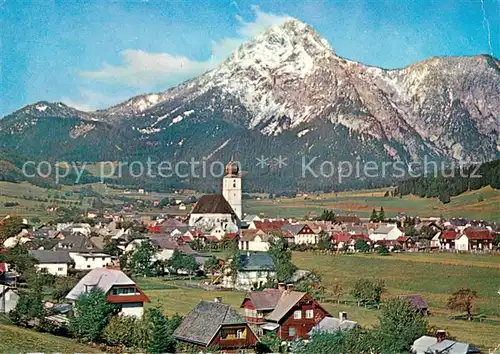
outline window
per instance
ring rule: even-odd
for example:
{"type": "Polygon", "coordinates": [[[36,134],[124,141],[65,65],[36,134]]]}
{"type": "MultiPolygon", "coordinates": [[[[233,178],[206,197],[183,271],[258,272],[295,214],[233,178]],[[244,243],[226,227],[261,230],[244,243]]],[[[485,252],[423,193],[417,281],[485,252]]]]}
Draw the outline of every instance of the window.
{"type": "Polygon", "coordinates": [[[312,319],[314,316],[313,310],[306,310],[305,317],[306,315],[306,319],[312,319]]]}
{"type": "Polygon", "coordinates": [[[302,311],[298,310],[294,312],[294,319],[300,319],[302,318],[301,313],[301,312],[302,311]]]}
{"type": "Polygon", "coordinates": [[[87,265],[87,268],[91,268],[91,266],[89,265],[87,265]]]}
{"type": "Polygon", "coordinates": [[[296,331],[295,333],[295,328],[291,327],[289,328],[289,332],[288,336],[291,337],[295,337],[296,331]]]}
{"type": "Polygon", "coordinates": [[[131,294],[135,294],[136,292],[135,288],[113,288],[112,293],[114,295],[122,295],[131,294]]]}
{"type": "Polygon", "coordinates": [[[61,272],[65,269],[63,267],[59,267],[58,270],[60,272],[61,272]]]}

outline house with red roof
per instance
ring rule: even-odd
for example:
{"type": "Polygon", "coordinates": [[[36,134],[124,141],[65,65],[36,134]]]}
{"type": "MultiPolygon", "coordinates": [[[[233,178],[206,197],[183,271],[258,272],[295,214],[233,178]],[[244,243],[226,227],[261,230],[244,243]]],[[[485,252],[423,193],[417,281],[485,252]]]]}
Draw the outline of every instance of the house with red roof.
{"type": "Polygon", "coordinates": [[[104,292],[109,302],[116,305],[120,310],[120,314],[141,318],[143,314],[144,302],[151,302],[138,285],[124,273],[120,269],[106,268],[98,268],[92,270],[83,277],[68,294],[65,299],[73,301],[78,300],[79,296],[89,291],[94,288],[98,288],[104,292]]]}
{"type": "Polygon", "coordinates": [[[440,249],[447,250],[465,251],[478,250],[489,250],[493,249],[493,240],[494,238],[491,230],[486,227],[476,227],[468,226],[460,231],[458,228],[447,228],[438,234],[433,238],[434,246],[439,246],[440,249]],[[439,241],[437,244],[436,240],[439,241]]]}
{"type": "Polygon", "coordinates": [[[295,234],[294,240],[294,244],[306,244],[313,245],[318,243],[319,235],[318,237],[318,232],[315,231],[310,225],[306,224],[295,234]]]}
{"type": "Polygon", "coordinates": [[[366,243],[371,244],[370,238],[366,235],[361,233],[356,233],[339,232],[332,234],[332,240],[334,247],[338,250],[342,249],[345,247],[350,251],[355,251],[355,245],[357,240],[360,239],[364,240],[366,243]]]}
{"type": "Polygon", "coordinates": [[[147,227],[148,232],[151,233],[163,233],[163,230],[161,225],[151,225],[147,227]]]}
{"type": "Polygon", "coordinates": [[[292,284],[285,285],[281,282],[276,289],[265,289],[262,291],[255,291],[247,293],[240,307],[243,309],[245,319],[259,328],[258,332],[262,334],[266,333],[273,332],[283,341],[292,341],[296,339],[309,339],[309,332],[326,317],[331,317],[329,313],[315,300],[308,293],[295,291],[292,284]]]}

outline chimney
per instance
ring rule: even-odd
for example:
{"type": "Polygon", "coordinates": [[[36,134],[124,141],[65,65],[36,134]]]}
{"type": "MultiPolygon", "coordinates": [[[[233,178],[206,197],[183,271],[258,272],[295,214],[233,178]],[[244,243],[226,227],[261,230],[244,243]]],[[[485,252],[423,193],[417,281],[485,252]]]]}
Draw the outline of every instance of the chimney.
{"type": "Polygon", "coordinates": [[[445,340],[446,338],[446,331],[444,330],[437,330],[436,334],[437,342],[438,343],[439,343],[445,340]]]}
{"type": "Polygon", "coordinates": [[[280,292],[284,292],[285,290],[285,283],[281,282],[279,283],[278,284],[278,289],[280,292]]]}
{"type": "Polygon", "coordinates": [[[222,303],[222,297],[215,297],[214,302],[218,303],[222,303]]]}
{"type": "Polygon", "coordinates": [[[289,283],[289,284],[286,285],[286,288],[287,292],[292,292],[294,289],[294,284],[289,283]]]}
{"type": "Polygon", "coordinates": [[[341,311],[340,313],[339,311],[339,320],[342,322],[347,320],[348,319],[348,315],[347,312],[345,312],[341,311]]]}

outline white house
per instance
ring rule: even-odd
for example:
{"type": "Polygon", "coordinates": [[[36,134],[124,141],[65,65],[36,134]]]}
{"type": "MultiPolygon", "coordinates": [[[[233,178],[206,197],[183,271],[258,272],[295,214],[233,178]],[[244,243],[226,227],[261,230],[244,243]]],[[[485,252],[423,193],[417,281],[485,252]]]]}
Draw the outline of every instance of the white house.
{"type": "Polygon", "coordinates": [[[70,256],[74,262],[75,266],[75,269],[79,270],[83,270],[99,268],[103,268],[111,264],[111,256],[107,254],[101,253],[70,253],[70,256]]]}
{"type": "Polygon", "coordinates": [[[267,252],[270,246],[269,242],[272,236],[261,230],[257,230],[253,229],[251,230],[243,230],[242,235],[239,240],[238,245],[239,249],[247,251],[267,252]]]}
{"type": "Polygon", "coordinates": [[[68,251],[41,250],[29,250],[29,254],[39,262],[35,266],[39,272],[44,273],[60,276],[67,276],[68,272],[68,268],[72,261],[68,251]]]}
{"type": "Polygon", "coordinates": [[[130,316],[141,318],[143,314],[144,306],[144,302],[149,302],[149,299],[135,282],[120,270],[116,269],[102,268],[98,268],[92,270],[81,279],[69,293],[65,298],[75,302],[81,294],[91,291],[94,288],[99,288],[105,293],[109,302],[117,305],[120,309],[120,314],[130,316]]]}
{"type": "Polygon", "coordinates": [[[239,260],[240,266],[235,277],[233,276],[229,267],[224,270],[224,275],[222,281],[222,286],[226,288],[233,288],[242,291],[246,291],[264,287],[274,281],[276,275],[275,266],[271,258],[268,253],[258,252],[260,253],[248,254],[241,254],[239,260]]]}
{"type": "Polygon", "coordinates": [[[397,240],[397,238],[404,235],[404,233],[396,226],[398,225],[390,224],[385,226],[381,226],[374,230],[372,234],[369,235],[369,237],[373,242],[384,240],[397,240]]]}
{"type": "Polygon", "coordinates": [[[312,227],[307,224],[305,224],[294,236],[294,243],[297,244],[306,244],[310,245],[317,244],[319,240],[319,238],[318,233],[311,228],[312,227]]]}
{"type": "Polygon", "coordinates": [[[455,241],[455,249],[459,251],[468,251],[469,249],[469,240],[466,234],[461,234],[455,241]]]}
{"type": "Polygon", "coordinates": [[[13,289],[6,285],[4,285],[0,284],[0,313],[8,313],[13,310],[14,310],[17,305],[19,298],[19,296],[17,292],[13,289]]]}

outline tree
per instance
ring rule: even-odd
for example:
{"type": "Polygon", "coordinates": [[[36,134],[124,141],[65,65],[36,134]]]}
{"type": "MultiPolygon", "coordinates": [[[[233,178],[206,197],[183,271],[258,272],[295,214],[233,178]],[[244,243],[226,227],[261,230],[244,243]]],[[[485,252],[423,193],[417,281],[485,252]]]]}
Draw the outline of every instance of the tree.
{"type": "Polygon", "coordinates": [[[30,218],[30,222],[33,224],[37,224],[41,222],[41,219],[39,217],[35,216],[30,218]]]}
{"type": "Polygon", "coordinates": [[[177,250],[175,250],[173,254],[168,263],[171,268],[176,272],[181,270],[188,271],[190,275],[198,269],[198,265],[194,256],[193,255],[189,255],[177,250]]]}
{"type": "Polygon", "coordinates": [[[378,221],[382,221],[381,222],[385,221],[385,212],[383,208],[384,207],[381,207],[378,215],[378,221]]]}
{"type": "Polygon", "coordinates": [[[3,222],[2,228],[1,226],[0,231],[0,240],[4,240],[10,237],[12,237],[18,235],[22,230],[25,226],[21,217],[12,217],[7,219],[3,222]]]}
{"type": "Polygon", "coordinates": [[[258,343],[257,342],[256,352],[259,353],[279,353],[280,351],[281,341],[276,335],[274,332],[271,332],[260,337],[260,339],[258,343]]]}
{"type": "Polygon", "coordinates": [[[379,352],[384,353],[398,353],[409,352],[412,344],[416,339],[426,334],[428,325],[426,320],[418,313],[409,301],[400,299],[392,299],[383,304],[381,314],[379,318],[380,324],[377,331],[380,342],[379,352]]]}
{"type": "Polygon", "coordinates": [[[448,190],[449,189],[444,189],[446,190],[441,191],[439,195],[438,199],[444,204],[450,203],[450,194],[448,190]]]}
{"type": "Polygon", "coordinates": [[[355,243],[355,250],[366,253],[370,251],[370,247],[366,241],[360,238],[358,238],[355,243]]]}
{"type": "Polygon", "coordinates": [[[149,240],[143,240],[133,252],[130,258],[127,263],[127,265],[136,275],[151,276],[152,274],[152,266],[153,258],[157,251],[149,240]]]}
{"type": "Polygon", "coordinates": [[[327,233],[323,231],[321,231],[318,235],[318,248],[324,250],[331,250],[333,247],[331,236],[327,233]]]}
{"type": "Polygon", "coordinates": [[[29,274],[35,274],[35,269],[34,267],[37,262],[29,253],[29,252],[25,245],[18,244],[13,247],[9,248],[4,254],[4,261],[9,264],[11,268],[23,276],[23,277],[29,274]]]}
{"type": "Polygon", "coordinates": [[[321,216],[316,219],[319,220],[334,222],[336,221],[336,216],[333,210],[324,210],[321,216]]]}
{"type": "Polygon", "coordinates": [[[336,299],[338,305],[340,302],[340,298],[343,294],[344,293],[344,289],[342,283],[335,283],[331,285],[326,289],[326,293],[330,296],[336,299]]]}
{"type": "Polygon", "coordinates": [[[452,294],[448,300],[447,305],[449,309],[458,311],[462,312],[466,312],[467,318],[468,320],[472,320],[472,312],[476,306],[476,299],[478,298],[478,294],[476,291],[469,288],[462,288],[452,294]]]}
{"type": "Polygon", "coordinates": [[[170,319],[162,313],[161,308],[155,307],[147,310],[144,316],[144,319],[146,323],[147,331],[147,339],[145,342],[147,351],[150,353],[171,353],[175,352],[176,342],[172,335],[175,330],[179,325],[182,319],[179,315],[175,315],[170,319]]]}
{"type": "Polygon", "coordinates": [[[354,329],[338,331],[332,333],[326,332],[314,332],[311,337],[311,340],[307,343],[300,344],[296,351],[297,353],[304,354],[319,354],[328,353],[334,354],[357,353],[372,353],[377,352],[375,343],[377,342],[374,330],[367,330],[360,328],[356,328],[354,329]]]}
{"type": "Polygon", "coordinates": [[[141,321],[131,316],[113,316],[109,322],[106,326],[103,331],[102,337],[107,344],[112,345],[123,345],[126,347],[136,347],[138,344],[136,328],[142,325],[141,321]]]}
{"type": "Polygon", "coordinates": [[[221,266],[217,257],[213,256],[212,256],[205,262],[204,267],[204,269],[206,273],[209,273],[213,275],[215,273],[221,269],[221,266]]]}
{"type": "Polygon", "coordinates": [[[359,279],[354,285],[350,292],[353,297],[358,300],[358,305],[363,304],[373,303],[378,305],[380,302],[382,293],[384,293],[386,289],[383,280],[372,281],[367,279],[359,279]]]}
{"type": "Polygon", "coordinates": [[[379,221],[379,217],[377,211],[373,207],[372,213],[370,217],[370,222],[375,222],[379,221]]]}
{"type": "Polygon", "coordinates": [[[290,249],[289,245],[282,235],[277,235],[270,239],[269,254],[272,259],[274,264],[276,268],[276,274],[277,280],[281,282],[285,282],[290,279],[297,269],[295,265],[291,262],[292,257],[292,253],[290,249]]]}
{"type": "Polygon", "coordinates": [[[42,302],[43,298],[41,280],[40,278],[35,278],[35,280],[29,291],[21,294],[15,309],[8,314],[13,323],[19,325],[24,326],[28,325],[29,321],[35,319],[42,319],[44,316],[44,311],[42,302]]]}
{"type": "Polygon", "coordinates": [[[70,277],[57,277],[55,281],[53,286],[52,297],[53,300],[59,301],[64,299],[76,284],[77,283],[77,279],[70,277]]]}
{"type": "Polygon", "coordinates": [[[70,331],[75,337],[93,342],[101,338],[102,333],[115,309],[114,305],[108,302],[105,294],[100,288],[93,288],[88,292],[82,293],[75,302],[75,311],[76,315],[70,319],[70,323],[69,325],[70,331]]]}
{"type": "Polygon", "coordinates": [[[384,246],[382,245],[377,248],[377,250],[378,254],[382,256],[388,256],[389,254],[389,250],[384,246]]]}
{"type": "Polygon", "coordinates": [[[103,251],[104,253],[112,256],[117,257],[121,255],[122,251],[118,246],[119,246],[117,241],[115,240],[111,240],[111,242],[110,242],[104,246],[103,251]]]}

